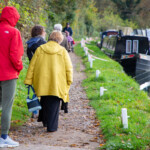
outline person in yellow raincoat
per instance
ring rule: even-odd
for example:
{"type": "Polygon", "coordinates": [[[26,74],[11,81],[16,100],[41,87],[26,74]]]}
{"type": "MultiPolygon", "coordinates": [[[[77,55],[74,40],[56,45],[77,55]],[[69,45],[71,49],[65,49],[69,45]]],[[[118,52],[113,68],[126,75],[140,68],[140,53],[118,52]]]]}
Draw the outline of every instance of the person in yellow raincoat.
{"type": "Polygon", "coordinates": [[[59,45],[62,41],[63,40],[63,36],[61,32],[59,31],[54,30],[50,35],[49,39],[50,41],[45,44],[41,45],[36,51],[30,63],[24,83],[27,85],[33,85],[35,92],[37,96],[41,97],[41,102],[42,108],[39,113],[39,116],[38,121],[42,121],[43,122],[43,126],[47,127],[47,131],[50,132],[56,131],[58,127],[59,110],[60,100],[64,100],[62,101],[67,102],[69,101],[69,92],[70,86],[73,81],[73,70],[71,61],[67,51],[66,52],[65,48],[59,45]]]}

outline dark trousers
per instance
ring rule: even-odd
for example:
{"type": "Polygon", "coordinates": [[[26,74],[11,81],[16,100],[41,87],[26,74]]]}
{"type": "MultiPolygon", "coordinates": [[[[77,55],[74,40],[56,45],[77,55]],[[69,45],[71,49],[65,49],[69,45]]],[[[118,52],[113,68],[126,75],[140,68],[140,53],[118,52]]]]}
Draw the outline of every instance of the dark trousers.
{"type": "Polygon", "coordinates": [[[42,121],[44,126],[47,126],[47,131],[50,132],[57,131],[58,126],[59,112],[60,101],[61,99],[55,96],[42,96],[41,99],[40,104],[41,102],[42,109],[40,110],[38,120],[39,122],[42,121]]]}

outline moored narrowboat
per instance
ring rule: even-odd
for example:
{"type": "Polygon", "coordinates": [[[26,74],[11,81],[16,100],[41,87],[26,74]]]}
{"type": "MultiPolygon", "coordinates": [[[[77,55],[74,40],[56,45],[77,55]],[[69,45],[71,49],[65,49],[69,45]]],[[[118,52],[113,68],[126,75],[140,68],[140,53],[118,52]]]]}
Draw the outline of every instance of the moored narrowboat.
{"type": "Polygon", "coordinates": [[[150,59],[149,42],[148,38],[144,36],[130,36],[126,35],[124,36],[115,36],[107,37],[103,39],[103,46],[102,50],[108,55],[112,58],[119,62],[123,67],[125,72],[133,77],[135,77],[136,81],[144,88],[149,85],[145,83],[150,83],[150,59]]]}

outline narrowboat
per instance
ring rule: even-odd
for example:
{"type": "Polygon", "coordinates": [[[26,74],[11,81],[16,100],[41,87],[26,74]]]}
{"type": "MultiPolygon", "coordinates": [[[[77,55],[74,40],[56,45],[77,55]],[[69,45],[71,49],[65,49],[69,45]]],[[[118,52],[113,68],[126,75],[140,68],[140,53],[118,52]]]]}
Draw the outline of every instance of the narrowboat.
{"type": "Polygon", "coordinates": [[[99,47],[102,48],[103,43],[103,39],[106,37],[108,37],[112,35],[118,35],[118,31],[117,31],[113,29],[110,29],[104,32],[102,32],[101,37],[101,42],[99,47]]]}
{"type": "Polygon", "coordinates": [[[144,36],[129,36],[131,35],[120,36],[120,34],[116,36],[106,37],[103,40],[103,47],[101,50],[112,58],[119,62],[123,67],[125,72],[129,75],[135,78],[138,83],[144,88],[149,85],[146,83],[150,83],[150,59],[149,42],[148,37],[144,36]]]}

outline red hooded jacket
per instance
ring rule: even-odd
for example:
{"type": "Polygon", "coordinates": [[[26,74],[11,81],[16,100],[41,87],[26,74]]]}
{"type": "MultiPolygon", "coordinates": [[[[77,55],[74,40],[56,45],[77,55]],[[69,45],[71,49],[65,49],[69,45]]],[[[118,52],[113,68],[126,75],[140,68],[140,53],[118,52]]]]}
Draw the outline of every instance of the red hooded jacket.
{"type": "Polygon", "coordinates": [[[15,28],[14,28],[20,17],[20,16],[16,8],[6,6],[2,11],[2,13],[0,19],[0,81],[10,80],[13,79],[18,78],[19,73],[23,68],[22,62],[22,58],[24,51],[21,36],[19,30],[18,30],[15,28]]]}

